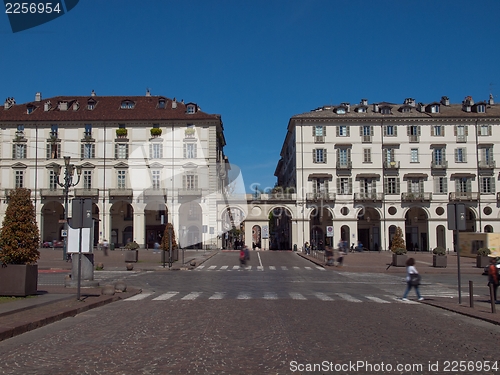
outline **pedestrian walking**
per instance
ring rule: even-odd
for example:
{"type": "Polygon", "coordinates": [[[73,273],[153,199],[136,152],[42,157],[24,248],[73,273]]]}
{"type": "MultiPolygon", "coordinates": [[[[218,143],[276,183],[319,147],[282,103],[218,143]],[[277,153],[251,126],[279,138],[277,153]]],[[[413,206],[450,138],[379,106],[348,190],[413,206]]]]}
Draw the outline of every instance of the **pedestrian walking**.
{"type": "Polygon", "coordinates": [[[308,242],[306,241],[304,245],[304,248],[306,255],[310,255],[310,247],[308,242]]]}
{"type": "Polygon", "coordinates": [[[418,299],[420,301],[424,300],[420,293],[419,289],[420,281],[420,276],[415,266],[415,258],[409,258],[406,263],[407,270],[407,274],[406,279],[407,287],[402,298],[403,301],[408,301],[407,297],[412,287],[414,288],[418,299]]]}
{"type": "Polygon", "coordinates": [[[103,248],[104,256],[108,256],[108,253],[109,243],[105,238],[103,241],[103,248]]]}
{"type": "Polygon", "coordinates": [[[248,246],[244,246],[243,249],[243,250],[245,254],[245,261],[249,261],[250,259],[250,252],[248,246]]]}
{"type": "Polygon", "coordinates": [[[333,248],[330,246],[326,246],[325,250],[326,264],[327,265],[334,265],[334,257],[333,248]]]}
{"type": "Polygon", "coordinates": [[[160,245],[158,241],[157,240],[154,244],[154,252],[155,254],[160,252],[160,245]]]}
{"type": "Polygon", "coordinates": [[[241,249],[240,252],[239,256],[240,264],[240,268],[243,268],[246,264],[246,255],[244,249],[241,249]]]}
{"type": "Polygon", "coordinates": [[[345,255],[347,255],[346,247],[345,249],[346,243],[345,241],[340,241],[338,245],[338,254],[337,263],[336,265],[340,267],[343,266],[343,259],[345,255]]]}
{"type": "Polygon", "coordinates": [[[491,258],[490,260],[490,264],[488,267],[488,276],[489,280],[488,285],[490,288],[492,284],[493,286],[493,292],[494,294],[493,297],[496,304],[497,298],[497,290],[500,282],[499,281],[499,277],[498,270],[496,266],[496,258],[491,258]]]}

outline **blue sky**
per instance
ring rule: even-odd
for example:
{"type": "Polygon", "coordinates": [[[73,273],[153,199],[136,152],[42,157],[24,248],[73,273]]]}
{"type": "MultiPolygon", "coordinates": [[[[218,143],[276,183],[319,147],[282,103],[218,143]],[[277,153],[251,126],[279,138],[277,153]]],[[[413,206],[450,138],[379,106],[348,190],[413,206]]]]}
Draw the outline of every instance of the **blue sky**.
{"type": "Polygon", "coordinates": [[[198,103],[205,112],[222,114],[227,142],[226,153],[232,163],[241,167],[246,187],[256,182],[262,188],[275,186],[274,173],[290,117],[326,104],[357,103],[364,97],[371,103],[382,101],[401,103],[409,96],[427,104],[445,95],[454,103],[460,103],[467,94],[478,100],[487,99],[491,91],[500,102],[500,0],[464,1],[460,0],[418,1],[252,0],[173,1],[169,0],[82,0],[71,12],[46,24],[19,33],[12,33],[5,12],[0,16],[1,67],[0,100],[14,96],[18,104],[32,100],[38,90],[46,97],[60,95],[88,95],[93,88],[99,95],[144,95],[147,87],[154,94],[198,103]]]}

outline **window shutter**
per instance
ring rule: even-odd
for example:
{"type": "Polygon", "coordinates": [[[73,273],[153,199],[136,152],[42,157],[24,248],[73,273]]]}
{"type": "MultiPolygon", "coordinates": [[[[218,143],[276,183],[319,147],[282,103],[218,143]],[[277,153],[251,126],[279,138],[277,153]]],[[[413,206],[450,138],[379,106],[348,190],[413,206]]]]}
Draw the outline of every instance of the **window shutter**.
{"type": "Polygon", "coordinates": [[[435,126],[431,125],[431,136],[435,136],[435,126]]]}
{"type": "Polygon", "coordinates": [[[374,136],[374,127],[372,126],[370,126],[370,135],[373,136],[374,136]]]}
{"type": "Polygon", "coordinates": [[[496,192],[495,185],[495,179],[494,177],[490,177],[490,185],[491,193],[495,193],[496,192]]]}
{"type": "Polygon", "coordinates": [[[481,135],[481,132],[482,126],[477,126],[477,135],[481,135]]]}
{"type": "Polygon", "coordinates": [[[351,163],[351,150],[349,147],[347,150],[347,160],[348,164],[351,163]]]}
{"type": "Polygon", "coordinates": [[[445,136],[445,126],[443,126],[445,125],[441,126],[441,136],[445,136]]]}
{"type": "Polygon", "coordinates": [[[193,144],[193,157],[196,158],[197,158],[197,145],[195,144],[193,144]]]}
{"type": "Polygon", "coordinates": [[[149,145],[149,158],[152,159],[153,159],[154,154],[153,145],[151,142],[149,145]]]}
{"type": "Polygon", "coordinates": [[[465,148],[463,148],[462,150],[463,162],[466,163],[467,161],[467,151],[466,153],[467,149],[465,148]]]}
{"type": "Polygon", "coordinates": [[[467,178],[466,185],[467,192],[471,192],[472,190],[472,182],[470,178],[467,178]]]}
{"type": "Polygon", "coordinates": [[[366,180],[362,179],[360,181],[360,192],[363,196],[365,193],[365,181],[366,180]]]}
{"type": "Polygon", "coordinates": [[[329,191],[329,182],[328,180],[324,180],[323,187],[324,185],[324,191],[327,195],[329,191]]]}
{"type": "Polygon", "coordinates": [[[323,126],[322,135],[325,136],[326,136],[326,126],[323,126]]]}
{"type": "Polygon", "coordinates": [[[399,177],[397,177],[395,178],[396,184],[396,194],[400,194],[400,181],[399,177]]]}
{"type": "Polygon", "coordinates": [[[424,183],[423,179],[420,179],[419,182],[419,191],[420,193],[424,193],[424,183]]]}
{"type": "Polygon", "coordinates": [[[317,163],[317,158],[316,149],[314,149],[313,152],[313,163],[317,163]]]}
{"type": "Polygon", "coordinates": [[[394,136],[397,136],[397,125],[394,125],[393,128],[394,136]]]}
{"type": "Polygon", "coordinates": [[[92,158],[95,158],[95,144],[92,144],[91,147],[91,154],[92,158]]]}
{"type": "Polygon", "coordinates": [[[187,148],[187,144],[184,144],[183,147],[183,158],[186,158],[187,153],[186,150],[187,148]]]}
{"type": "Polygon", "coordinates": [[[125,146],[125,158],[128,159],[129,157],[129,146],[127,143],[125,146]]]}
{"type": "Polygon", "coordinates": [[[421,127],[419,124],[417,127],[417,135],[420,136],[421,136],[421,127]]]}
{"type": "Polygon", "coordinates": [[[388,125],[384,126],[383,131],[383,135],[386,136],[387,136],[387,126],[388,125]]]}
{"type": "Polygon", "coordinates": [[[407,136],[410,136],[411,134],[411,126],[409,125],[407,125],[407,136]]]}
{"type": "Polygon", "coordinates": [[[51,147],[50,143],[47,143],[46,148],[46,158],[49,159],[51,158],[51,147]]]}
{"type": "Polygon", "coordinates": [[[457,125],[454,125],[454,136],[457,136],[457,125]]]}
{"type": "Polygon", "coordinates": [[[312,126],[312,136],[315,137],[316,135],[316,126],[312,126]]]}
{"type": "Polygon", "coordinates": [[[348,182],[348,193],[351,194],[352,194],[352,177],[349,177],[348,182]]]}
{"type": "Polygon", "coordinates": [[[385,163],[387,160],[387,150],[385,147],[383,150],[383,159],[385,163]]]}
{"type": "Polygon", "coordinates": [[[340,135],[340,126],[336,126],[336,136],[339,137],[340,135]]]}
{"type": "Polygon", "coordinates": [[[194,185],[195,189],[198,189],[198,177],[196,174],[194,177],[194,185]]]}
{"type": "Polygon", "coordinates": [[[371,180],[371,192],[372,194],[376,194],[376,182],[375,180],[371,180]]]}
{"type": "Polygon", "coordinates": [[[455,149],[455,161],[457,164],[458,160],[458,153],[459,149],[455,149]]]}
{"type": "Polygon", "coordinates": [[[82,143],[81,146],[81,159],[84,159],[84,154],[85,156],[84,152],[85,148],[85,144],[82,143]]]}
{"type": "Polygon", "coordinates": [[[327,163],[327,150],[325,149],[323,149],[323,163],[327,163]]]}
{"type": "Polygon", "coordinates": [[[386,176],[384,176],[384,183],[383,190],[385,195],[392,193],[389,190],[389,184],[388,177],[386,176]]]}
{"type": "Polygon", "coordinates": [[[16,159],[16,150],[17,144],[13,144],[12,151],[12,159],[16,159]]]}
{"type": "Polygon", "coordinates": [[[115,143],[115,159],[119,158],[118,157],[118,143],[115,143]]]}
{"type": "Polygon", "coordinates": [[[313,194],[316,195],[318,190],[317,187],[318,184],[316,179],[314,179],[312,180],[313,188],[313,194]]]}
{"type": "Polygon", "coordinates": [[[360,126],[359,128],[360,132],[360,136],[363,136],[363,126],[360,126]]]}
{"type": "Polygon", "coordinates": [[[448,178],[444,177],[442,179],[443,192],[446,193],[448,192],[447,185],[447,179],[448,178]]]}
{"type": "Polygon", "coordinates": [[[336,179],[337,187],[337,194],[340,195],[341,191],[341,179],[339,178],[336,179]]]}
{"type": "Polygon", "coordinates": [[[488,125],[488,135],[491,136],[492,134],[492,126],[490,125],[488,125]]]}
{"type": "Polygon", "coordinates": [[[465,136],[468,136],[468,126],[463,127],[465,128],[464,131],[465,136]]]}

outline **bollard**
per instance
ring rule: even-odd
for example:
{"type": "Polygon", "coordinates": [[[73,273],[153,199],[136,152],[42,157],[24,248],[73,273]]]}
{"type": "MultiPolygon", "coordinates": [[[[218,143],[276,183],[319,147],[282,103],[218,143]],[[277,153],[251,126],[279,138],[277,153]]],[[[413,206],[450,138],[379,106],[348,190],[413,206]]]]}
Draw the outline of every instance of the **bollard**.
{"type": "Polygon", "coordinates": [[[495,304],[496,302],[494,298],[494,287],[492,283],[489,284],[490,292],[491,310],[492,313],[494,313],[496,312],[496,308],[495,304]]]}
{"type": "Polygon", "coordinates": [[[473,293],[473,281],[471,280],[469,280],[469,295],[470,307],[473,308],[474,308],[473,293]]]}

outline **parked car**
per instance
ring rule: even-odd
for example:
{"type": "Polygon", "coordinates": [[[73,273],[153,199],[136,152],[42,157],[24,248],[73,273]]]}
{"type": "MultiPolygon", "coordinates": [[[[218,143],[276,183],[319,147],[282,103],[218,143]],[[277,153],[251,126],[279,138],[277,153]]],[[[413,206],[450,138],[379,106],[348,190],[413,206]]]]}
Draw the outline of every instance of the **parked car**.
{"type": "Polygon", "coordinates": [[[47,241],[43,242],[42,247],[45,248],[62,248],[63,246],[63,241],[55,240],[53,241],[47,241]]]}

